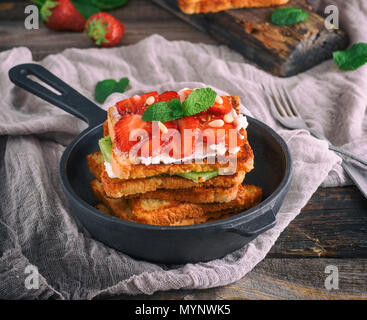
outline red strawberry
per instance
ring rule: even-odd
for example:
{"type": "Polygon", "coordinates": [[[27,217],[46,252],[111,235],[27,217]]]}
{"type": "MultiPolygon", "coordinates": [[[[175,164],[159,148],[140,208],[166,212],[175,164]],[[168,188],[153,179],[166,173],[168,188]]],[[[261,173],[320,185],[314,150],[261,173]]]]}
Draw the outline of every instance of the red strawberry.
{"type": "Polygon", "coordinates": [[[212,121],[222,119],[220,117],[216,118],[213,118],[209,121],[202,124],[201,129],[203,133],[203,141],[209,144],[209,145],[214,144],[218,144],[224,142],[227,148],[229,147],[233,148],[237,146],[241,146],[243,144],[243,140],[241,139],[235,126],[231,123],[224,123],[223,126],[214,128],[208,124],[212,121]],[[235,135],[232,139],[231,135],[235,135]]]}
{"type": "Polygon", "coordinates": [[[89,17],[86,24],[88,37],[92,38],[95,43],[99,46],[107,47],[111,47],[119,43],[125,31],[124,25],[118,20],[111,15],[107,13],[103,12],[99,12],[89,17]]]}
{"type": "Polygon", "coordinates": [[[139,105],[145,107],[144,110],[150,105],[159,101],[158,91],[154,91],[152,92],[151,92],[144,94],[140,96],[139,105]],[[150,97],[153,97],[154,99],[154,101],[147,101],[150,97]],[[149,105],[147,103],[149,102],[149,105]]]}
{"type": "Polygon", "coordinates": [[[40,13],[41,11],[41,18],[44,22],[47,27],[53,30],[61,30],[82,31],[84,30],[86,21],[79,11],[75,8],[71,0],[43,0],[41,6],[40,13]]]}
{"type": "Polygon", "coordinates": [[[155,90],[154,92],[150,92],[142,95],[140,96],[134,96],[130,98],[117,102],[116,105],[118,112],[121,114],[131,113],[136,114],[143,114],[148,106],[146,103],[148,98],[152,96],[154,98],[154,102],[152,103],[158,102],[158,94],[155,90]]]}
{"type": "Polygon", "coordinates": [[[226,97],[224,96],[220,98],[224,101],[222,102],[224,103],[220,104],[217,102],[214,103],[210,108],[206,110],[207,112],[216,115],[224,115],[232,111],[232,105],[230,100],[229,97],[226,97]]]}
{"type": "Polygon", "coordinates": [[[174,99],[179,99],[179,96],[177,92],[175,91],[167,91],[159,95],[159,101],[170,101],[174,99]]]}
{"type": "MultiPolygon", "coordinates": [[[[139,151],[138,155],[149,156],[156,156],[165,151],[169,148],[172,143],[173,138],[178,132],[177,127],[177,123],[174,119],[173,121],[169,121],[163,123],[168,130],[167,132],[161,132],[159,126],[152,130],[152,135],[148,142],[147,140],[141,149],[141,154],[139,151]],[[156,140],[154,142],[154,149],[153,146],[153,139],[154,139],[158,139],[158,143],[156,140]],[[158,130],[158,135],[156,135],[157,131],[154,130],[158,130]]],[[[157,123],[153,124],[158,126],[157,123]]]]}
{"type": "Polygon", "coordinates": [[[189,89],[188,89],[186,90],[185,90],[180,93],[180,98],[182,103],[185,99],[186,99],[193,90],[189,89]]]}
{"type": "Polygon", "coordinates": [[[123,114],[130,113],[134,113],[135,115],[136,111],[135,106],[131,98],[129,98],[124,100],[123,100],[116,103],[116,107],[118,112],[123,115],[123,114]]]}
{"type": "Polygon", "coordinates": [[[129,152],[132,147],[140,140],[139,136],[143,131],[139,129],[145,130],[148,136],[146,136],[141,138],[146,139],[151,136],[152,131],[152,127],[150,122],[146,122],[141,119],[141,115],[129,114],[125,114],[115,125],[114,129],[116,146],[120,151],[125,152],[129,152]]]}
{"type": "MultiPolygon", "coordinates": [[[[198,137],[200,133],[199,128],[199,120],[193,116],[192,116],[182,118],[177,121],[179,131],[181,135],[181,151],[180,158],[185,157],[192,155],[195,149],[195,144],[198,137]],[[190,131],[184,131],[187,130],[192,130],[190,131]]],[[[178,157],[177,156],[179,154],[176,149],[176,155],[174,151],[174,156],[178,157]]]]}

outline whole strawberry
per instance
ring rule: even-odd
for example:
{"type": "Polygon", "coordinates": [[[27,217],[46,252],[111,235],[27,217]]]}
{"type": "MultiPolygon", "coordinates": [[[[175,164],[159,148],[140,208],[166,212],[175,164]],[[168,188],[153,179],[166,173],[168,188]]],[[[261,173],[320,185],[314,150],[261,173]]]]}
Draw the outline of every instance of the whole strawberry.
{"type": "Polygon", "coordinates": [[[36,2],[40,7],[41,18],[47,27],[53,30],[83,31],[85,27],[86,20],[81,14],[74,6],[71,0],[41,0],[36,2]]]}
{"type": "Polygon", "coordinates": [[[111,47],[117,44],[121,39],[125,31],[125,27],[122,23],[111,15],[104,12],[100,12],[93,15],[88,19],[86,24],[87,34],[98,46],[111,47]]]}

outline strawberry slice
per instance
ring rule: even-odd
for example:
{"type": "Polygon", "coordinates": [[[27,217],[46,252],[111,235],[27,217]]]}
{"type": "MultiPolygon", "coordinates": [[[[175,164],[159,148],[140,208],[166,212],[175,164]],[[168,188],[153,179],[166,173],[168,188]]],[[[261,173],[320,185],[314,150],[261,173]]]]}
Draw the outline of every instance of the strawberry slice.
{"type": "Polygon", "coordinates": [[[200,126],[203,133],[203,141],[209,145],[214,144],[219,144],[224,142],[226,147],[235,148],[236,146],[240,146],[245,142],[241,138],[235,126],[231,123],[224,123],[222,127],[214,128],[208,124],[212,121],[222,119],[219,117],[217,118],[213,118],[209,121],[204,123],[200,126]],[[231,136],[234,135],[234,137],[231,136]]]}
{"type": "Polygon", "coordinates": [[[139,156],[148,157],[154,156],[158,156],[162,151],[167,150],[172,142],[172,137],[178,133],[177,126],[177,122],[174,120],[166,122],[163,123],[167,130],[166,132],[161,132],[161,131],[157,123],[152,124],[158,126],[158,127],[152,128],[152,132],[148,141],[144,142],[141,148],[138,153],[139,156]],[[157,140],[154,139],[159,139],[157,140]]]}
{"type": "Polygon", "coordinates": [[[129,113],[136,113],[135,105],[134,104],[131,97],[127,99],[123,100],[116,103],[116,107],[118,112],[123,115],[129,113]]]}
{"type": "Polygon", "coordinates": [[[150,137],[152,133],[152,123],[141,120],[141,115],[131,114],[125,114],[115,125],[114,129],[115,133],[115,139],[116,145],[119,150],[123,152],[129,152],[132,147],[138,142],[142,139],[146,139],[150,137]],[[146,133],[142,137],[143,129],[146,133]]]}
{"type": "Polygon", "coordinates": [[[167,91],[159,95],[159,101],[170,101],[174,99],[179,99],[179,96],[177,92],[175,91],[167,91]]]}
{"type": "Polygon", "coordinates": [[[116,105],[117,109],[120,114],[124,114],[129,113],[138,114],[142,115],[145,111],[146,109],[149,105],[146,103],[148,98],[153,97],[149,103],[152,104],[158,102],[158,93],[157,91],[153,91],[142,95],[140,96],[137,95],[127,99],[117,102],[116,105]]]}
{"type": "Polygon", "coordinates": [[[179,95],[181,102],[183,102],[189,95],[193,90],[189,89],[181,91],[179,95]]]}
{"type": "MultiPolygon", "coordinates": [[[[181,135],[181,153],[176,149],[174,153],[174,157],[179,158],[187,157],[193,154],[195,150],[195,144],[197,139],[200,134],[199,125],[199,121],[195,116],[185,117],[177,120],[178,128],[181,135]]],[[[178,146],[175,147],[178,148],[178,146]]]]}
{"type": "Polygon", "coordinates": [[[149,92],[140,96],[139,106],[145,106],[145,109],[150,105],[159,101],[159,96],[157,91],[152,91],[154,92],[149,92]],[[147,100],[147,99],[151,97],[155,98],[154,99],[154,101],[148,101],[151,104],[147,105],[147,100]]]}
{"type": "Polygon", "coordinates": [[[209,113],[220,116],[220,115],[224,115],[232,111],[232,105],[229,97],[224,96],[220,98],[224,101],[222,102],[224,103],[220,104],[216,102],[208,109],[206,110],[209,113]]]}

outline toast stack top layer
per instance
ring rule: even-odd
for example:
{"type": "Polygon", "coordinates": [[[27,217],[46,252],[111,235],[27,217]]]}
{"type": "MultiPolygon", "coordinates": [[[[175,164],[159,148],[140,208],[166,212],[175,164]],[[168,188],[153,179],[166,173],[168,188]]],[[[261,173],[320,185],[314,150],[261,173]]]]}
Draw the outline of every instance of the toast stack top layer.
{"type": "MultiPolygon", "coordinates": [[[[113,143],[111,161],[111,168],[116,177],[120,179],[137,179],[155,176],[161,174],[168,174],[172,175],[176,173],[185,173],[190,171],[201,172],[220,170],[234,172],[241,171],[248,172],[252,170],[254,159],[252,150],[247,139],[247,133],[244,128],[239,131],[243,138],[243,143],[237,152],[232,154],[227,151],[222,158],[222,161],[205,158],[199,161],[194,160],[190,163],[183,162],[179,163],[170,163],[148,164],[136,163],[129,158],[129,152],[121,153],[116,146],[115,128],[116,124],[119,120],[120,116],[114,105],[108,111],[108,120],[104,127],[104,134],[109,135],[113,143]]],[[[240,102],[238,96],[227,96],[235,113],[240,114],[240,102]]]]}

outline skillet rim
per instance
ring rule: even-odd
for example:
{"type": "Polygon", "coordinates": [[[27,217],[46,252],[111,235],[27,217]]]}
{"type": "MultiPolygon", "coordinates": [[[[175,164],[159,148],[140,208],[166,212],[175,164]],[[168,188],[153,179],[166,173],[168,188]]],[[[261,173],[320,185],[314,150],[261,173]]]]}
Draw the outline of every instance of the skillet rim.
{"type": "Polygon", "coordinates": [[[216,221],[198,224],[183,226],[162,226],[139,223],[125,220],[103,213],[78,196],[72,187],[67,176],[67,166],[70,155],[79,142],[103,125],[103,122],[93,127],[89,127],[81,132],[78,136],[73,139],[71,143],[67,146],[62,155],[59,166],[60,178],[63,189],[68,199],[72,199],[77,202],[83,209],[88,211],[95,216],[109,222],[115,222],[124,226],[140,229],[146,229],[160,231],[175,231],[210,229],[221,229],[225,230],[246,222],[267,211],[273,202],[275,202],[283,192],[287,193],[292,176],[292,159],[288,147],[282,137],[278,134],[270,127],[264,123],[247,115],[246,116],[250,125],[254,123],[271,134],[278,142],[284,154],[286,166],[284,176],[277,188],[266,199],[256,206],[248,210],[245,210],[231,217],[216,221]]]}

